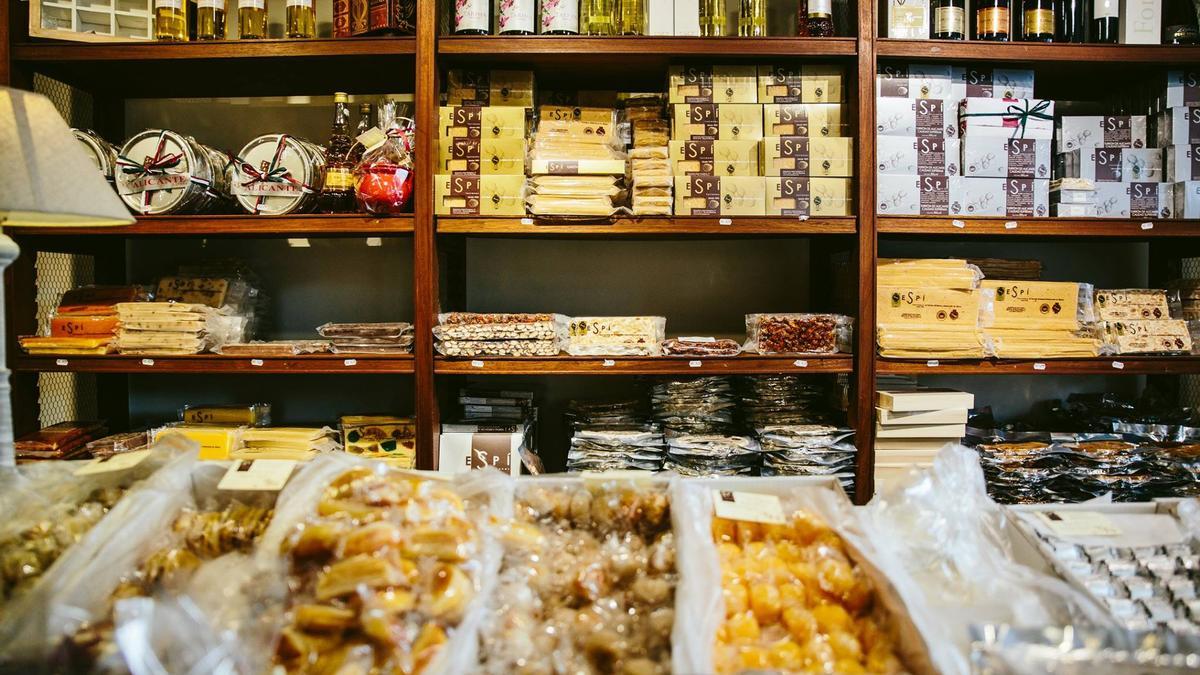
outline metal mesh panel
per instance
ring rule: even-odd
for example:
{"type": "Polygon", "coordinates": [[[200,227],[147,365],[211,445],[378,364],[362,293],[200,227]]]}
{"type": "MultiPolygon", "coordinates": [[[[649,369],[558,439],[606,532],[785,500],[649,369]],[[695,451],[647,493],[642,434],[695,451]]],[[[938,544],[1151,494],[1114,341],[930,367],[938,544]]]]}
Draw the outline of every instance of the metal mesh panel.
{"type": "MultiPolygon", "coordinates": [[[[1195,407],[1200,406],[1200,376],[1194,375],[1180,375],[1179,404],[1184,406],[1195,407]]],[[[1181,277],[1187,279],[1200,278],[1200,258],[1186,258],[1181,261],[1181,277]]]]}
{"type": "Polygon", "coordinates": [[[66,84],[35,72],[33,81],[34,91],[49,98],[61,115],[71,126],[81,128],[91,128],[94,122],[93,98],[85,92],[74,88],[66,84]]]}
{"type": "MultiPolygon", "coordinates": [[[[93,256],[50,252],[38,252],[35,264],[37,321],[39,334],[48,334],[51,317],[65,291],[94,282],[95,262],[93,256]]],[[[90,374],[56,373],[41,373],[38,380],[39,402],[39,422],[44,426],[75,419],[94,419],[98,416],[95,376],[90,374]]]]}

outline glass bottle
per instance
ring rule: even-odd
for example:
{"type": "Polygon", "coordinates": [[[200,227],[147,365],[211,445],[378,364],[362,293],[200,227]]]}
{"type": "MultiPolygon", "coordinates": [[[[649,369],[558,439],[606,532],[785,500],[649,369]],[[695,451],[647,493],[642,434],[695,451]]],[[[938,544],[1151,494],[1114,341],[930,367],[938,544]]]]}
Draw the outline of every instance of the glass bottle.
{"type": "Polygon", "coordinates": [[[372,104],[368,102],[360,103],[359,110],[359,120],[355,129],[354,136],[354,141],[349,156],[352,165],[356,165],[362,158],[366,148],[356,140],[369,130],[372,126],[373,111],[372,110],[372,104]]]}
{"type": "Polygon", "coordinates": [[[490,0],[455,0],[453,4],[454,8],[453,23],[453,33],[457,35],[486,35],[490,34],[491,19],[490,14],[490,0]]]}
{"type": "Polygon", "coordinates": [[[267,37],[267,19],[266,0],[238,0],[238,13],[239,35],[240,39],[263,39],[267,37]]]}
{"type": "Polygon", "coordinates": [[[534,34],[535,16],[535,0],[498,0],[498,30],[501,35],[530,35],[534,34]]]}
{"type": "Polygon", "coordinates": [[[797,19],[796,36],[801,37],[805,37],[809,36],[808,19],[808,4],[807,0],[797,0],[797,19]]]}
{"type": "Polygon", "coordinates": [[[1093,0],[1093,17],[1091,23],[1092,30],[1091,35],[1091,42],[1117,44],[1119,37],[1119,0],[1093,0]]]}
{"type": "Polygon", "coordinates": [[[353,142],[349,135],[349,125],[350,111],[347,93],[339,92],[334,95],[334,116],[329,143],[326,148],[326,169],[318,207],[323,213],[334,213],[349,212],[355,210],[354,179],[353,173],[354,165],[350,158],[353,142]]]}
{"type": "Polygon", "coordinates": [[[745,37],[762,37],[767,35],[767,19],[766,0],[739,0],[738,36],[745,37]]]}
{"type": "Polygon", "coordinates": [[[1089,22],[1087,11],[1090,0],[1059,0],[1057,7],[1057,30],[1056,41],[1067,43],[1086,43],[1086,33],[1089,22]]]}
{"type": "Polygon", "coordinates": [[[832,0],[808,0],[807,25],[808,37],[830,37],[834,36],[832,0]]]}
{"type": "Polygon", "coordinates": [[[226,39],[226,0],[197,0],[196,19],[196,32],[198,40],[221,40],[226,39]]]}
{"type": "Polygon", "coordinates": [[[966,36],[965,9],[964,0],[933,0],[933,26],[932,35],[933,39],[954,40],[964,40],[966,36]]]}
{"type": "Polygon", "coordinates": [[[611,36],[616,34],[615,20],[616,0],[580,0],[581,4],[586,4],[587,22],[583,25],[582,32],[587,35],[604,36],[611,36]]]}
{"type": "Polygon", "coordinates": [[[1036,42],[1054,42],[1056,33],[1055,22],[1056,17],[1053,0],[1023,0],[1022,40],[1036,42]]]}
{"type": "Polygon", "coordinates": [[[156,39],[162,41],[188,41],[188,29],[186,11],[183,0],[154,0],[154,11],[155,33],[156,39]]]}
{"type": "Polygon", "coordinates": [[[618,7],[618,32],[623,35],[632,35],[636,36],[645,35],[648,30],[648,16],[646,11],[645,0],[616,0],[618,7]]]}
{"type": "Polygon", "coordinates": [[[285,11],[285,33],[288,38],[310,39],[316,37],[316,26],[314,0],[287,0],[285,11]]]}
{"type": "Polygon", "coordinates": [[[1009,0],[980,0],[976,10],[976,36],[978,40],[999,41],[1009,41],[1010,33],[1010,21],[1009,0]]]}
{"type": "Polygon", "coordinates": [[[706,37],[720,37],[726,35],[726,13],[724,0],[699,0],[699,25],[700,35],[706,37]]]}
{"type": "Polygon", "coordinates": [[[539,33],[550,35],[577,35],[580,30],[580,4],[588,0],[540,0],[539,5],[540,16],[539,23],[539,33]]]}

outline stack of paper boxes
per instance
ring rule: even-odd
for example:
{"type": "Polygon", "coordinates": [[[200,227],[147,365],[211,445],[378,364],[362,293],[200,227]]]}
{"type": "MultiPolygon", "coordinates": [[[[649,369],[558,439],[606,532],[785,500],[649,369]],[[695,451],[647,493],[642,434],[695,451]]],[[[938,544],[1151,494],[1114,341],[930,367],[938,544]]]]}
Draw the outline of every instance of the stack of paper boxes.
{"type": "Polygon", "coordinates": [[[1162,149],[1151,147],[1146,115],[1075,116],[1065,115],[1060,118],[1056,132],[1058,179],[1052,192],[1052,215],[1060,217],[1149,218],[1169,217],[1173,208],[1170,185],[1165,182],[1162,149]]]}
{"type": "Polygon", "coordinates": [[[886,215],[1043,216],[1048,214],[1048,195],[1051,164],[1050,144],[1054,102],[1032,99],[1034,78],[1031,70],[978,68],[931,64],[884,66],[877,73],[877,214],[886,215]]]}
{"type": "Polygon", "coordinates": [[[974,394],[954,390],[919,388],[910,390],[878,390],[876,396],[875,465],[877,483],[886,483],[905,473],[909,468],[929,466],[938,452],[945,444],[959,442],[965,434],[969,411],[974,405],[974,394]]]}
{"type": "Polygon", "coordinates": [[[668,150],[675,179],[675,214],[703,216],[834,216],[850,214],[853,141],[849,136],[841,67],[810,65],[794,68],[737,65],[707,67],[671,66],[669,94],[673,128],[668,150]]]}
{"type": "Polygon", "coordinates": [[[1167,73],[1165,85],[1156,102],[1159,112],[1153,118],[1156,144],[1163,149],[1164,179],[1173,185],[1173,218],[1200,218],[1200,70],[1174,70],[1167,73]]]}
{"type": "Polygon", "coordinates": [[[533,108],[533,74],[529,71],[455,71],[448,75],[448,105],[441,107],[439,115],[438,158],[435,180],[435,213],[442,215],[521,216],[525,214],[525,168],[528,134],[527,111],[533,108]]]}

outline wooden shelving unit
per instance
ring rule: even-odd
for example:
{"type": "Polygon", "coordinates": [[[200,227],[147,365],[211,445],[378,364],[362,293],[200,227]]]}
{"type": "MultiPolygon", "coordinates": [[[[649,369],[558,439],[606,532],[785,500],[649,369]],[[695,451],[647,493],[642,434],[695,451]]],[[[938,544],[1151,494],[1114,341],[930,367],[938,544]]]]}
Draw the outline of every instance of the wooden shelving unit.
{"type": "Polygon", "coordinates": [[[881,6],[870,0],[859,1],[853,38],[771,38],[439,36],[435,1],[418,0],[417,37],[189,43],[90,44],[27,40],[23,3],[0,2],[0,84],[31,88],[33,74],[44,73],[93,94],[98,128],[121,129],[125,100],[138,97],[304,95],[344,91],[414,90],[418,129],[417,188],[412,216],[380,219],[360,215],[275,217],[225,216],[144,218],[128,228],[29,229],[18,233],[27,251],[81,241],[105,251],[121,249],[125,239],[148,237],[285,238],[370,236],[411,238],[415,352],[410,358],[307,356],[284,359],[248,359],[210,355],[143,360],[135,357],[34,358],[21,355],[12,336],[33,332],[33,256],[26,255],[8,272],[6,286],[9,351],[18,408],[16,419],[20,432],[36,422],[36,373],[85,372],[120,378],[148,373],[211,373],[246,376],[264,373],[402,375],[402,386],[413,386],[421,468],[434,468],[440,415],[437,383],[465,376],[764,374],[769,373],[842,373],[851,375],[851,411],[858,437],[858,500],[867,500],[873,492],[873,400],[876,374],[998,374],[1165,375],[1200,372],[1200,357],[1172,357],[1022,361],[895,361],[875,355],[875,265],[882,238],[918,238],[931,241],[1044,238],[1069,242],[1102,239],[1150,241],[1153,257],[1172,254],[1158,245],[1197,244],[1200,222],[1179,220],[1015,219],[875,216],[874,73],[880,62],[910,61],[1001,62],[1078,73],[1109,66],[1125,69],[1200,63],[1200,47],[908,41],[875,38],[881,6]],[[588,68],[590,85],[659,86],[668,63],[774,62],[780,60],[842,64],[849,79],[847,101],[856,129],[855,213],[848,218],[619,218],[588,222],[533,218],[434,217],[431,188],[440,74],[449,66],[533,68],[558,84],[571,83],[581,67],[588,68]],[[857,274],[855,354],[826,357],[741,357],[718,359],[617,358],[447,359],[434,354],[431,332],[442,297],[440,254],[464,237],[694,238],[797,237],[850,249],[857,274]]]}

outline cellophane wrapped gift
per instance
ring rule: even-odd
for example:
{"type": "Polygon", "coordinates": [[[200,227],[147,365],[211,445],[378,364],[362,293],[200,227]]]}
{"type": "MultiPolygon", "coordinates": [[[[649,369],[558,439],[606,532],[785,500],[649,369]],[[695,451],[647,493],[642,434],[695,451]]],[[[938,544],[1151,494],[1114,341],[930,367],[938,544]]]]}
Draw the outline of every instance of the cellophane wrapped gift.
{"type": "Polygon", "coordinates": [[[381,144],[367,150],[355,170],[355,191],[359,208],[368,213],[378,215],[396,215],[409,211],[413,189],[414,151],[415,131],[410,119],[394,117],[394,109],[387,108],[386,102],[379,115],[384,122],[386,138],[381,144]]]}

